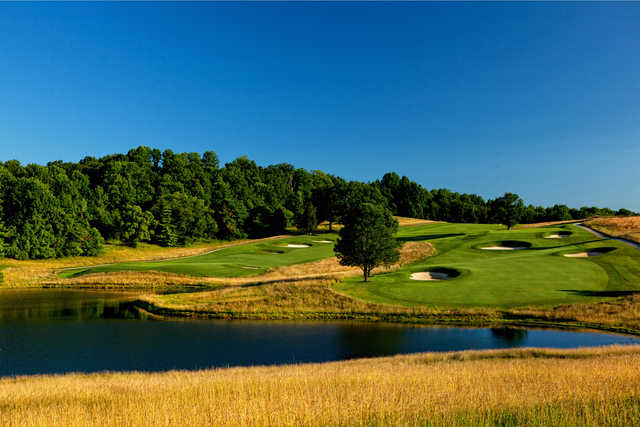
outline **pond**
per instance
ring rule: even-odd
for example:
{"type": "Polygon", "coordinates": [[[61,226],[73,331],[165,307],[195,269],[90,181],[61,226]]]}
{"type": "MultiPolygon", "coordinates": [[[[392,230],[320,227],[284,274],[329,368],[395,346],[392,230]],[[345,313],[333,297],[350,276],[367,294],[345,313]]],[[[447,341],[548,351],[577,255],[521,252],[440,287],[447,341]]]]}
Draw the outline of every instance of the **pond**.
{"type": "Polygon", "coordinates": [[[564,348],[618,344],[640,344],[640,339],[628,336],[601,333],[509,328],[448,328],[349,322],[289,322],[267,321],[181,320],[160,321],[143,319],[132,304],[133,294],[67,290],[1,290],[0,295],[0,376],[78,372],[115,371],[160,371],[174,369],[202,369],[212,367],[263,365],[308,362],[319,362],[427,351],[445,351],[523,347],[527,346],[564,348]]]}

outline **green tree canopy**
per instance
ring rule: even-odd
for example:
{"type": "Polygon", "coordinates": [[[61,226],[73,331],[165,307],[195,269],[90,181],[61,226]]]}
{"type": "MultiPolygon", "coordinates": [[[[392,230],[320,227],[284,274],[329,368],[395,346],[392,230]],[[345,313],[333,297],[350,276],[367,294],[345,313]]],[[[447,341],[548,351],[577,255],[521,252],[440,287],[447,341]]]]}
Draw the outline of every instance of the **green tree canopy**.
{"type": "Polygon", "coordinates": [[[351,209],[343,219],[344,227],[340,230],[338,240],[334,250],[342,265],[360,267],[363,272],[364,281],[367,282],[373,268],[380,265],[390,265],[399,259],[398,243],[393,236],[397,229],[398,223],[393,217],[388,209],[368,203],[364,203],[351,209]]]}
{"type": "Polygon", "coordinates": [[[494,200],[490,201],[492,212],[492,216],[500,223],[506,225],[508,229],[519,223],[525,212],[524,202],[517,194],[511,193],[505,193],[503,196],[494,200]]]}

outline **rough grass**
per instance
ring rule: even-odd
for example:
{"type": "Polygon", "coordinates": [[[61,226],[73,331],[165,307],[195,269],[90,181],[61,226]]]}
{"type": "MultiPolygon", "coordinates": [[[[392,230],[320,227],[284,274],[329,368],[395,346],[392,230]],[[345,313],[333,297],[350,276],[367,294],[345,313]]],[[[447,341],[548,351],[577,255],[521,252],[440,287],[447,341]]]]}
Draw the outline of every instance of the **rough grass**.
{"type": "Polygon", "coordinates": [[[502,308],[538,305],[546,306],[600,300],[630,292],[640,291],[640,251],[621,242],[596,238],[589,232],[570,225],[523,229],[507,231],[499,225],[450,224],[443,223],[401,228],[398,234],[400,240],[432,242],[436,249],[436,255],[391,272],[373,276],[368,284],[357,278],[347,278],[335,288],[340,292],[364,300],[386,304],[414,306],[422,305],[442,307],[498,307],[502,308]],[[460,276],[448,281],[429,282],[410,280],[411,273],[426,271],[436,267],[452,268],[461,272],[460,276]],[[513,251],[489,251],[481,249],[502,241],[520,241],[531,245],[528,249],[513,251]],[[560,255],[591,250],[604,246],[617,248],[603,255],[586,259],[572,259],[560,255]],[[570,231],[569,237],[562,239],[545,239],[546,234],[570,231]]]}
{"type": "Polygon", "coordinates": [[[603,217],[595,218],[585,222],[586,225],[593,229],[609,235],[611,236],[618,237],[640,243],[640,216],[633,216],[631,217],[603,217]]]}
{"type": "Polygon", "coordinates": [[[259,425],[453,425],[457,426],[496,425],[634,425],[640,417],[640,346],[571,350],[526,349],[491,351],[472,351],[438,354],[433,353],[317,364],[207,370],[194,372],[73,374],[0,379],[0,412],[3,425],[39,426],[134,425],[259,425]]]}

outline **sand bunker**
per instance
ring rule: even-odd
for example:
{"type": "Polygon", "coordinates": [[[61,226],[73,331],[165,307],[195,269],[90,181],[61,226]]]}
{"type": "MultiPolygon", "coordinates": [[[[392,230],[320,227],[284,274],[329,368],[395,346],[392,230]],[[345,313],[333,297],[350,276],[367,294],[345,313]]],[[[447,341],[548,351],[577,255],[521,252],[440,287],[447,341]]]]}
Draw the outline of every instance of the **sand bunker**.
{"type": "Polygon", "coordinates": [[[295,248],[309,248],[310,246],[311,245],[301,244],[287,244],[286,247],[295,248]]]}
{"type": "Polygon", "coordinates": [[[420,272],[416,273],[412,273],[409,278],[413,280],[426,281],[434,281],[447,280],[451,278],[450,274],[439,272],[420,272]]]}
{"type": "Polygon", "coordinates": [[[260,267],[250,266],[243,266],[240,268],[247,269],[252,269],[256,270],[261,268],[260,267]]]}
{"type": "Polygon", "coordinates": [[[314,243],[323,243],[327,244],[330,243],[334,243],[333,241],[329,240],[313,240],[314,243]]]}
{"type": "Polygon", "coordinates": [[[508,250],[523,250],[528,248],[526,247],[517,246],[519,247],[496,246],[491,246],[489,247],[483,247],[480,249],[487,250],[495,250],[499,251],[508,250]]]}
{"type": "Polygon", "coordinates": [[[548,236],[546,236],[543,238],[550,239],[559,239],[568,238],[570,235],[570,233],[559,233],[555,234],[552,234],[548,236]]]}
{"type": "Polygon", "coordinates": [[[616,248],[602,248],[598,249],[595,249],[591,251],[577,253],[569,254],[564,254],[565,257],[576,258],[585,258],[603,255],[615,249],[616,248]]]}

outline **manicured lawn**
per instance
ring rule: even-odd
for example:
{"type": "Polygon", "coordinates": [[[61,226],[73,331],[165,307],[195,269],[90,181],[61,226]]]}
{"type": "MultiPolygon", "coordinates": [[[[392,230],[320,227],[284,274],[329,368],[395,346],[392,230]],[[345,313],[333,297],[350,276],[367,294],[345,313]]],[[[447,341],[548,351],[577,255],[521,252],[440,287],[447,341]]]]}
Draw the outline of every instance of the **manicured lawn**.
{"type": "Polygon", "coordinates": [[[406,266],[395,272],[373,276],[368,284],[355,277],[346,279],[334,287],[339,292],[369,301],[410,306],[421,305],[448,307],[475,307],[479,306],[510,307],[533,305],[552,305],[624,295],[630,291],[640,290],[640,251],[617,241],[602,240],[587,232],[570,225],[507,231],[504,227],[492,225],[454,224],[432,224],[401,228],[398,235],[401,240],[429,240],[437,248],[437,254],[423,261],[406,266]],[[459,277],[444,281],[416,281],[409,278],[411,273],[425,271],[438,267],[454,268],[461,273],[459,277]],[[566,258],[562,254],[580,252],[598,247],[615,247],[616,249],[606,254],[588,258],[566,258]],[[499,246],[506,241],[517,241],[532,245],[526,250],[500,251],[483,250],[482,247],[499,246]],[[570,237],[561,239],[547,239],[543,237],[563,231],[571,231],[570,237]]]}
{"type": "Polygon", "coordinates": [[[160,261],[121,263],[109,265],[66,270],[61,273],[60,277],[76,277],[83,274],[123,271],[158,271],[196,276],[239,277],[262,274],[270,268],[281,266],[310,262],[329,257],[334,256],[332,243],[323,243],[315,241],[326,240],[335,241],[337,234],[322,234],[317,236],[300,236],[222,248],[211,253],[197,256],[160,261]],[[288,244],[310,246],[305,248],[287,247],[288,244]]]}

